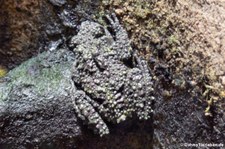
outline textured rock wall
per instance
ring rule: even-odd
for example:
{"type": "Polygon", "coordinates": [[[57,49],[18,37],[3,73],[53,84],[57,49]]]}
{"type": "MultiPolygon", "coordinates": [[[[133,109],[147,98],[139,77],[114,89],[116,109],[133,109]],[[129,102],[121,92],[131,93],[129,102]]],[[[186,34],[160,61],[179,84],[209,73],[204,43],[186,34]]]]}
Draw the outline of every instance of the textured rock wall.
{"type": "Polygon", "coordinates": [[[53,0],[17,0],[19,1],[11,0],[1,0],[0,3],[0,65],[4,66],[10,69],[31,57],[36,55],[41,51],[51,49],[51,47],[57,46],[63,42],[66,42],[66,36],[76,31],[75,29],[81,20],[86,19],[90,19],[91,14],[93,14],[98,7],[99,3],[99,0],[92,1],[88,1],[84,0],[80,1],[74,0],[76,1],[69,0],[65,1],[61,4],[57,4],[60,2],[53,0]]]}
{"type": "Polygon", "coordinates": [[[11,0],[6,1],[2,0],[0,2],[0,28],[0,64],[10,68],[14,66],[24,60],[38,52],[37,51],[38,47],[37,48],[40,32],[40,16],[41,18],[40,8],[43,2],[38,0],[29,0],[31,1],[21,0],[17,1],[11,0]]]}

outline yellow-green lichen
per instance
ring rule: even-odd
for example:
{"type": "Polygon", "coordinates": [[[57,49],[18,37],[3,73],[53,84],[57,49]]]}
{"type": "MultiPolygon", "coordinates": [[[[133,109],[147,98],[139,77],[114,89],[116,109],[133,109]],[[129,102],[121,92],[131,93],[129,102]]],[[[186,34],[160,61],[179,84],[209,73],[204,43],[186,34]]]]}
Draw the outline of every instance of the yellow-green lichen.
{"type": "Polygon", "coordinates": [[[0,65],[0,78],[4,77],[7,73],[7,69],[4,67],[0,65]]]}
{"type": "Polygon", "coordinates": [[[179,40],[177,36],[175,35],[171,35],[168,39],[168,43],[172,45],[175,44],[179,44],[179,40]]]}

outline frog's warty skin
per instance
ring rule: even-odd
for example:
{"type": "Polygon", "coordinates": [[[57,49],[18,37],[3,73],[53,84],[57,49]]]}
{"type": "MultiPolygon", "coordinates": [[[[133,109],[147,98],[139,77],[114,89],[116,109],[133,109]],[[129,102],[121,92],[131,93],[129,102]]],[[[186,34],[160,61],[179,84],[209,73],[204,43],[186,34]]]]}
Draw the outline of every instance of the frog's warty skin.
{"type": "Polygon", "coordinates": [[[75,60],[72,75],[74,85],[77,91],[73,99],[77,114],[88,126],[92,128],[101,136],[109,133],[109,129],[105,122],[119,123],[126,120],[128,118],[134,116],[144,120],[149,119],[152,112],[153,111],[152,106],[154,98],[153,93],[153,85],[152,78],[148,69],[147,62],[139,56],[137,56],[131,48],[127,33],[124,28],[120,24],[114,13],[111,17],[107,15],[111,28],[114,32],[113,34],[105,27],[96,22],[86,21],[81,24],[79,33],[71,39],[71,46],[74,46],[75,60]],[[131,60],[136,59],[136,64],[131,60]]]}

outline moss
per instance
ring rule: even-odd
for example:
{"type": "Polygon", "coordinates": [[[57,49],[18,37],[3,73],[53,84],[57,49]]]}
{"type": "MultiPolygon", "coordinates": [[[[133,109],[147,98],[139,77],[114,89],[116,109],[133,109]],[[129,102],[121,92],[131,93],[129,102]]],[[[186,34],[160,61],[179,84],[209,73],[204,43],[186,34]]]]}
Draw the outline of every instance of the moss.
{"type": "Polygon", "coordinates": [[[174,17],[171,13],[170,7],[165,7],[169,4],[163,1],[146,1],[142,0],[138,1],[130,0],[125,1],[123,0],[104,0],[102,3],[102,10],[101,15],[109,10],[115,11],[124,25],[128,32],[131,38],[132,44],[144,53],[149,52],[150,48],[154,47],[158,44],[162,42],[168,44],[175,43],[172,45],[177,47],[180,39],[170,30],[177,27],[177,24],[182,24],[178,21],[174,21],[174,17]],[[169,40],[163,40],[167,38],[169,40]]]}
{"type": "Polygon", "coordinates": [[[0,78],[4,77],[7,73],[7,69],[4,67],[0,65],[0,78]]]}
{"type": "Polygon", "coordinates": [[[44,54],[42,54],[37,58],[33,58],[23,63],[19,66],[8,73],[7,77],[11,78],[10,79],[9,83],[5,84],[2,84],[2,88],[0,85],[0,97],[1,99],[5,99],[10,91],[14,86],[21,85],[31,85],[36,93],[41,94],[46,93],[50,91],[56,91],[61,88],[59,87],[62,82],[63,79],[65,79],[63,72],[71,67],[70,63],[66,63],[60,64],[62,63],[57,63],[50,67],[51,68],[46,68],[42,66],[39,62],[39,60],[43,59],[44,54]],[[37,67],[34,71],[38,72],[35,74],[30,74],[29,69],[33,68],[31,67],[36,65],[40,65],[40,67],[37,67]]]}
{"type": "Polygon", "coordinates": [[[220,90],[219,96],[220,94],[220,97],[225,99],[225,90],[221,91],[220,90]]]}
{"type": "Polygon", "coordinates": [[[149,7],[145,7],[149,5],[148,4],[145,6],[143,5],[146,5],[142,3],[140,4],[141,3],[137,4],[135,10],[134,14],[138,17],[143,18],[141,19],[146,19],[149,14],[152,13],[149,11],[151,10],[147,8],[149,7]]]}
{"type": "MultiPolygon", "coordinates": [[[[108,10],[115,11],[121,22],[127,30],[133,46],[140,51],[140,53],[148,59],[152,58],[157,59],[157,63],[167,64],[168,69],[168,73],[172,79],[162,79],[164,82],[165,80],[169,83],[173,82],[177,84],[177,88],[183,89],[183,86],[186,87],[185,82],[188,81],[192,81],[197,82],[196,88],[196,92],[204,92],[204,87],[201,86],[201,84],[209,83],[203,78],[207,78],[210,80],[217,80],[216,76],[213,71],[209,71],[206,66],[208,62],[205,60],[204,53],[202,54],[194,49],[190,45],[190,38],[192,34],[189,29],[188,25],[184,18],[183,18],[176,14],[180,10],[170,4],[172,3],[166,0],[158,1],[152,0],[148,1],[140,0],[141,1],[127,0],[104,0],[102,4],[102,12],[107,12],[108,10]],[[176,80],[177,76],[182,79],[180,81],[176,80]]],[[[224,97],[224,90],[219,93],[220,97],[224,97]]],[[[174,90],[173,88],[169,89],[166,86],[166,90],[170,91],[174,90]]],[[[155,64],[150,65],[151,69],[155,67],[155,64]]],[[[157,75],[153,72],[154,78],[157,78],[157,75]]],[[[199,95],[199,98],[203,98],[204,95],[199,95]]],[[[193,91],[193,95],[195,94],[193,91]]]]}
{"type": "Polygon", "coordinates": [[[168,37],[168,43],[172,45],[177,44],[179,44],[179,40],[177,36],[175,35],[170,35],[172,36],[168,37]]]}

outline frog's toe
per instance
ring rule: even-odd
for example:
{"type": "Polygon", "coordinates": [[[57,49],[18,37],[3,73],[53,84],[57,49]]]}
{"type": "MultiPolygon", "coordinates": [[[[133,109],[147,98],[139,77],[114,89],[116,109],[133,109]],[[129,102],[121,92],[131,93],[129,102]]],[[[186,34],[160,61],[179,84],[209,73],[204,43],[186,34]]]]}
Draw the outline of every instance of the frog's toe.
{"type": "Polygon", "coordinates": [[[106,15],[106,17],[109,22],[112,26],[114,28],[119,27],[117,26],[121,26],[120,25],[119,21],[115,13],[110,14],[112,15],[106,15]]]}
{"type": "Polygon", "coordinates": [[[88,101],[92,100],[84,93],[86,92],[81,91],[77,91],[75,101],[77,109],[76,111],[79,118],[83,120],[84,122],[85,123],[97,133],[101,136],[105,135],[109,133],[109,130],[107,126],[99,114],[95,109],[93,105],[88,101]]]}

